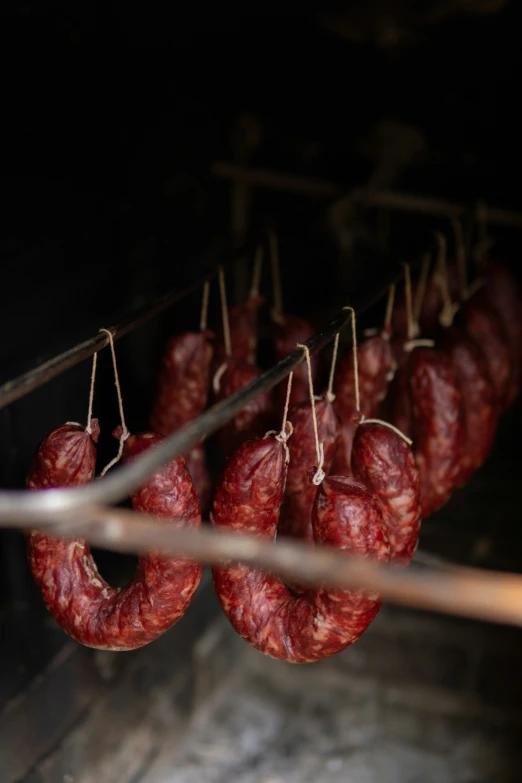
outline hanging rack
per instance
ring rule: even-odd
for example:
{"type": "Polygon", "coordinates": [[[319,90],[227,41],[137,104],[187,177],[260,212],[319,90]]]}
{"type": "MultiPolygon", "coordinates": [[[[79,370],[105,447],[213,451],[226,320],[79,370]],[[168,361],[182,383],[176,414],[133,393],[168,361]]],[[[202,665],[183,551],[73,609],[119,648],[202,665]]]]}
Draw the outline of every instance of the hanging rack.
{"type": "MultiPolygon", "coordinates": [[[[233,559],[278,574],[291,581],[344,588],[359,587],[379,592],[387,600],[416,607],[522,626],[522,576],[456,566],[449,569],[383,566],[324,547],[315,547],[302,542],[264,541],[247,535],[210,529],[190,530],[155,524],[153,517],[102,504],[118,502],[139,486],[156,470],[171,459],[186,452],[194,445],[221,427],[249,402],[281,381],[304,360],[303,351],[295,350],[253,382],[226,400],[212,407],[195,420],[134,460],[86,486],[64,489],[0,491],[0,527],[24,529],[35,527],[52,534],[84,538],[92,544],[116,551],[137,553],[151,551],[172,552],[211,564],[233,559]]],[[[101,349],[109,341],[106,335],[98,334],[0,388],[0,408],[21,397],[101,349]]],[[[214,276],[217,270],[217,263],[214,270],[181,291],[173,291],[135,312],[110,330],[116,338],[130,332],[214,276]]],[[[326,327],[306,342],[310,352],[315,353],[329,343],[350,319],[350,312],[344,309],[326,327]]],[[[373,296],[353,304],[359,315],[387,293],[389,284],[401,281],[401,272],[390,276],[373,296]]],[[[246,254],[244,247],[229,260],[246,254]]]]}

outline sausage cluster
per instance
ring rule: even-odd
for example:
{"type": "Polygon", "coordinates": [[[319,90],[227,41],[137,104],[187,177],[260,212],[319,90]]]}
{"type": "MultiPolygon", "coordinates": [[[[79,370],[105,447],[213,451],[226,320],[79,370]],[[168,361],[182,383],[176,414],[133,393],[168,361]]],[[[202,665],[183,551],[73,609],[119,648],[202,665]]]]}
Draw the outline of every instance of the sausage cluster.
{"type": "MultiPolygon", "coordinates": [[[[412,453],[402,436],[384,424],[363,422],[358,426],[352,451],[354,473],[349,476],[328,476],[316,487],[313,481],[314,469],[307,472],[310,491],[305,494],[309,528],[314,543],[329,546],[382,563],[393,562],[407,564],[415,551],[420,523],[419,480],[412,453]]],[[[366,629],[380,608],[380,596],[361,590],[335,590],[326,588],[288,585],[275,576],[266,575],[243,565],[227,564],[213,569],[214,586],[223,610],[239,635],[264,654],[293,663],[310,663],[335,654],[355,642],[366,629]]],[[[268,539],[274,539],[279,530],[279,516],[285,505],[285,484],[290,470],[287,464],[287,444],[269,435],[245,443],[231,456],[218,483],[211,518],[216,527],[239,530],[268,539]]],[[[292,534],[304,538],[310,536],[309,529],[292,530],[292,534]]]]}
{"type": "MultiPolygon", "coordinates": [[[[183,614],[191,601],[201,576],[201,566],[187,560],[150,554],[139,558],[136,576],[126,588],[112,588],[99,572],[86,542],[80,539],[63,539],[33,531],[27,538],[29,565],[48,610],[67,634],[83,645],[105,650],[131,650],[151,642],[175,623],[183,614]]],[[[232,307],[229,314],[233,356],[226,356],[221,330],[215,335],[207,329],[173,336],[168,341],[162,358],[149,420],[152,432],[129,436],[124,445],[123,460],[127,461],[181,428],[201,414],[211,397],[216,401],[225,399],[258,377],[262,371],[256,366],[257,314],[263,300],[260,296],[251,296],[247,301],[232,307]]],[[[212,490],[203,444],[197,444],[185,457],[174,460],[151,477],[131,498],[134,510],[152,514],[170,524],[197,526],[201,523],[201,506],[208,509],[212,490]]],[[[34,456],[27,478],[27,488],[36,489],[82,485],[94,479],[99,426],[97,419],[91,419],[89,431],[77,424],[65,424],[49,433],[34,456]]],[[[218,441],[226,454],[232,452],[246,439],[260,434],[271,424],[272,396],[269,392],[254,400],[218,433],[218,441]]],[[[286,332],[287,340],[305,339],[313,332],[304,321],[287,316],[287,326],[277,325],[275,337],[275,353],[282,350],[279,342],[286,332]]],[[[121,437],[121,426],[114,434],[121,437]]]]}
{"type": "Polygon", "coordinates": [[[458,290],[456,269],[448,268],[448,287],[451,293],[461,297],[453,323],[444,326],[435,320],[442,307],[442,298],[436,296],[436,280],[428,287],[429,297],[421,314],[421,339],[409,341],[403,336],[396,341],[395,350],[398,368],[380,412],[411,438],[421,481],[422,516],[426,517],[441,508],[449,499],[455,489],[464,485],[481,466],[491,450],[499,417],[512,403],[519,393],[522,368],[522,289],[506,267],[497,262],[486,262],[483,271],[484,281],[471,295],[458,290]],[[426,334],[431,346],[426,346],[426,334]]]}
{"type": "MultiPolygon", "coordinates": [[[[522,292],[505,267],[489,263],[484,274],[489,283],[463,299],[454,323],[441,327],[439,316],[444,301],[435,282],[431,281],[420,322],[429,339],[408,340],[399,334],[392,342],[386,333],[363,341],[359,354],[361,405],[355,406],[353,358],[350,352],[341,361],[335,386],[336,398],[321,397],[317,403],[317,429],[324,451],[323,469],[328,475],[318,488],[310,479],[316,459],[310,404],[304,401],[289,412],[295,430],[287,446],[270,436],[243,444],[228,462],[216,490],[211,521],[217,526],[242,530],[268,538],[285,535],[337,547],[354,554],[407,565],[416,550],[421,519],[442,507],[456,488],[465,484],[486,459],[493,443],[498,417],[519,393],[522,368],[522,292]],[[399,433],[380,422],[367,421],[382,411],[400,429],[399,433]],[[411,450],[402,436],[410,436],[413,446],[411,450]]],[[[283,584],[282,580],[233,563],[213,569],[216,591],[224,611],[238,633],[263,653],[294,663],[311,662],[338,652],[357,640],[379,609],[379,597],[352,592],[283,584]]],[[[449,290],[455,293],[459,281],[456,271],[450,269],[449,290]]]]}
{"type": "MultiPolygon", "coordinates": [[[[436,278],[429,283],[419,321],[421,333],[413,340],[406,339],[404,307],[397,302],[392,330],[367,338],[358,346],[359,405],[356,398],[353,353],[349,350],[339,361],[333,389],[314,400],[318,440],[323,450],[319,463],[306,364],[295,371],[288,415],[292,432],[276,435],[270,427],[277,427],[287,384],[280,385],[277,405],[270,391],[253,400],[215,435],[226,462],[214,489],[208,474],[203,443],[158,471],[131,497],[133,507],[172,524],[199,526],[202,509],[211,508],[211,524],[268,539],[287,536],[383,563],[408,566],[417,548],[421,519],[437,511],[480,468],[492,448],[499,417],[519,394],[522,377],[522,291],[506,266],[488,261],[482,270],[485,283],[471,295],[459,290],[455,267],[448,269],[448,289],[461,300],[453,323],[441,327],[439,315],[444,303],[436,278]]],[[[153,641],[175,623],[188,608],[200,579],[202,567],[188,560],[151,554],[140,558],[135,578],[126,588],[112,588],[99,573],[86,541],[56,538],[34,531],[28,535],[29,564],[46,606],[60,626],[76,641],[97,649],[130,650],[153,641]]],[[[226,563],[213,569],[214,586],[222,608],[236,631],[260,652],[293,663],[310,663],[342,651],[359,638],[379,611],[380,596],[363,590],[339,590],[291,584],[243,565],[226,563]]],[[[150,418],[151,432],[128,437],[122,459],[128,461],[200,415],[210,400],[221,402],[260,376],[257,361],[258,312],[263,300],[256,295],[230,309],[231,345],[225,352],[222,332],[190,332],[170,338],[165,349],[150,418]]],[[[27,476],[27,487],[37,489],[85,484],[95,477],[98,422],[92,419],[89,431],[74,423],[53,429],[38,449],[27,476]]],[[[274,354],[279,359],[312,336],[311,324],[295,315],[276,314],[272,334],[274,354]]],[[[321,367],[314,358],[312,368],[316,380],[321,367]]]]}

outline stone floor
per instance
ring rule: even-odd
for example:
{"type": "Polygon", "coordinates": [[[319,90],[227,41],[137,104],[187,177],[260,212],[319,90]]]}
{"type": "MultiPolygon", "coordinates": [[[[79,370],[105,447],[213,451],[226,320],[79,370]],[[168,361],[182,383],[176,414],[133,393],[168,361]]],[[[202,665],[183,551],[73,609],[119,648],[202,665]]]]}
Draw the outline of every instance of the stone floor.
{"type": "Polygon", "coordinates": [[[510,783],[522,780],[522,753],[519,749],[522,725],[522,684],[517,677],[522,632],[439,618],[387,607],[356,646],[332,659],[308,666],[292,666],[264,657],[231,635],[232,631],[221,619],[213,629],[213,644],[230,647],[229,670],[214,694],[197,705],[183,743],[163,745],[135,783],[327,783],[341,781],[360,783],[510,783]],[[488,667],[494,654],[501,665],[491,673],[488,667]]]}

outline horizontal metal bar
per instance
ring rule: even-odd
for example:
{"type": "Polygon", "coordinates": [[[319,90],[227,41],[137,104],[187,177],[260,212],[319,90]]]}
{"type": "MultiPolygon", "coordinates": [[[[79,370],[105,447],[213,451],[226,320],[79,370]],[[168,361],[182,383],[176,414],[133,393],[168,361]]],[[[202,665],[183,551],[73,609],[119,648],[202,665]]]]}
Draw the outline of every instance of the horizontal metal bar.
{"type": "Polygon", "coordinates": [[[164,551],[213,565],[225,562],[239,562],[279,576],[286,581],[335,588],[363,588],[378,593],[386,600],[408,606],[500,623],[522,626],[522,576],[457,566],[416,568],[414,563],[408,569],[379,565],[371,560],[351,556],[334,548],[314,546],[304,542],[279,540],[275,542],[244,534],[208,528],[190,529],[164,524],[150,516],[119,508],[92,508],[77,511],[73,526],[67,517],[54,519],[53,533],[80,536],[98,546],[121,552],[142,553],[149,551],[164,551]]]}
{"type": "MultiPolygon", "coordinates": [[[[105,347],[109,341],[107,334],[99,332],[98,334],[39,365],[18,377],[0,386],[0,409],[4,408],[88,358],[105,347]]],[[[217,273],[217,264],[216,269],[198,278],[182,289],[173,289],[137,309],[115,325],[108,328],[115,340],[122,337],[153,318],[157,315],[202,286],[205,281],[213,278],[217,273]]]]}
{"type": "MultiPolygon", "coordinates": [[[[310,178],[269,170],[244,167],[230,162],[218,161],[211,166],[211,174],[235,182],[241,182],[254,187],[308,196],[312,198],[340,198],[345,195],[354,201],[369,206],[386,208],[392,210],[446,217],[458,217],[469,211],[470,205],[465,203],[386,190],[378,191],[363,188],[354,189],[349,186],[317,178],[310,178]]],[[[482,216],[488,223],[518,228],[522,228],[522,212],[484,205],[482,216]]]]}

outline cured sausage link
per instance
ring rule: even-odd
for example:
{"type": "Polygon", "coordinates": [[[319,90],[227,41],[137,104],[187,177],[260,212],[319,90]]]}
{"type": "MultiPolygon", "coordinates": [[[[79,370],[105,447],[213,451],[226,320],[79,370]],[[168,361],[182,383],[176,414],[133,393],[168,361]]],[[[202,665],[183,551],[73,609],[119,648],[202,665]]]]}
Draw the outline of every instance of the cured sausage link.
{"type": "MultiPolygon", "coordinates": [[[[274,341],[276,360],[282,360],[289,353],[295,349],[297,344],[303,344],[314,335],[314,329],[308,321],[298,316],[285,314],[277,314],[274,329],[274,341]]],[[[307,366],[303,363],[294,370],[290,401],[292,405],[309,399],[309,384],[307,366]]],[[[319,358],[316,354],[311,357],[312,376],[314,383],[317,377],[319,368],[319,358]]],[[[280,384],[279,389],[281,403],[284,404],[286,397],[286,384],[280,384]]]]}
{"type": "MultiPolygon", "coordinates": [[[[252,364],[256,364],[256,357],[258,338],[258,316],[259,310],[264,301],[263,297],[257,296],[251,296],[244,301],[231,307],[228,312],[232,354],[237,361],[252,364]]],[[[224,346],[223,330],[221,326],[217,333],[217,341],[218,345],[217,356],[218,364],[226,358],[224,346]]]]}
{"type": "MultiPolygon", "coordinates": [[[[198,332],[190,332],[175,336],[168,341],[162,360],[150,422],[151,429],[158,434],[166,436],[175,432],[201,414],[206,407],[208,398],[210,370],[213,354],[213,349],[210,341],[213,336],[209,330],[198,332]]],[[[212,488],[205,461],[205,450],[203,444],[198,444],[186,456],[186,463],[195,484],[202,507],[206,509],[210,505],[212,488]]]]}
{"type": "MultiPolygon", "coordinates": [[[[330,656],[344,649],[357,640],[375,616],[380,606],[379,596],[357,590],[344,591],[313,588],[296,597],[280,579],[242,565],[230,564],[213,569],[214,586],[223,610],[239,635],[264,654],[292,663],[310,663],[330,656]]],[[[213,524],[218,527],[239,530],[270,539],[275,538],[284,489],[286,466],[284,444],[270,437],[244,443],[229,460],[217,488],[212,515],[213,524]]],[[[389,545],[380,506],[361,483],[353,479],[330,477],[319,488],[313,511],[314,539],[316,543],[333,546],[351,553],[374,558],[381,563],[389,560],[389,545]]]]}
{"type": "Polygon", "coordinates": [[[170,435],[201,414],[206,406],[208,397],[210,370],[213,353],[212,346],[209,341],[212,337],[212,333],[208,331],[186,333],[172,337],[167,343],[162,360],[154,402],[150,419],[150,425],[153,431],[161,435],[170,435]]]}
{"type": "Polygon", "coordinates": [[[404,369],[409,375],[411,397],[412,425],[415,457],[420,477],[422,518],[426,517],[440,508],[447,502],[458,483],[464,440],[461,398],[456,376],[450,359],[442,351],[419,347],[412,350],[408,364],[404,369]]]}
{"type": "Polygon", "coordinates": [[[497,418],[494,395],[486,362],[480,348],[464,330],[452,325],[441,332],[441,347],[451,359],[462,399],[462,406],[464,425],[464,442],[459,474],[456,480],[457,486],[465,485],[477,469],[483,464],[491,449],[495,435],[497,418]]]}
{"type": "Polygon", "coordinates": [[[376,335],[365,340],[359,344],[357,354],[361,408],[359,416],[355,409],[355,387],[353,354],[351,350],[342,358],[337,367],[334,391],[336,396],[333,405],[341,421],[341,433],[340,444],[335,457],[332,469],[337,475],[351,475],[351,454],[354,434],[361,416],[368,418],[376,418],[381,403],[385,396],[395,369],[395,362],[390,341],[381,335],[376,335]]]}
{"type": "MultiPolygon", "coordinates": [[[[317,492],[317,488],[309,479],[309,470],[317,460],[311,401],[296,404],[290,411],[289,418],[293,426],[293,434],[288,443],[290,455],[284,500],[279,527],[279,532],[283,535],[312,541],[312,510],[317,492]]],[[[319,442],[323,444],[324,461],[323,468],[328,474],[338,447],[340,433],[340,424],[331,402],[324,398],[315,401],[315,408],[319,442]]]]}
{"type": "Polygon", "coordinates": [[[501,321],[505,331],[510,351],[511,363],[511,378],[507,395],[507,405],[509,406],[519,394],[522,383],[522,289],[519,282],[505,265],[497,261],[488,261],[485,270],[486,286],[491,304],[501,321]]]}
{"type": "MultiPolygon", "coordinates": [[[[151,555],[140,557],[135,578],[126,588],[112,588],[99,573],[87,543],[81,539],[64,540],[35,532],[28,536],[28,556],[34,579],[51,614],[66,633],[80,643],[93,648],[109,650],[132,650],[153,641],[176,622],[186,610],[200,581],[201,569],[199,565],[180,558],[151,555]]],[[[88,482],[94,477],[96,453],[94,444],[89,434],[79,425],[65,425],[54,430],[45,438],[33,460],[27,479],[28,488],[71,486],[88,482]]],[[[133,509],[165,518],[166,525],[173,523],[196,527],[202,522],[197,495],[182,457],[167,465],[150,478],[132,497],[133,509]]],[[[125,444],[124,459],[128,460],[160,441],[160,436],[147,433],[130,437],[125,444]]]]}
{"type": "Polygon", "coordinates": [[[420,493],[420,483],[413,453],[404,439],[389,427],[376,423],[362,423],[358,428],[355,436],[352,456],[353,476],[361,481],[380,503],[390,544],[390,561],[405,565],[409,563],[417,547],[421,518],[420,493]]]}
{"type": "Polygon", "coordinates": [[[502,413],[506,408],[511,382],[511,357],[507,335],[503,323],[496,311],[490,303],[488,293],[485,288],[481,288],[467,301],[459,312],[456,321],[481,348],[487,364],[489,375],[492,385],[498,414],[502,413]]]}
{"type": "MultiPolygon", "coordinates": [[[[250,402],[229,422],[222,427],[216,434],[216,439],[224,452],[227,456],[244,441],[250,438],[261,435],[269,427],[272,410],[272,396],[271,391],[267,391],[250,402]]],[[[229,358],[224,366],[224,370],[219,381],[219,389],[215,396],[215,403],[224,400],[258,378],[261,374],[261,370],[257,366],[238,361],[233,358],[229,358]]]]}

